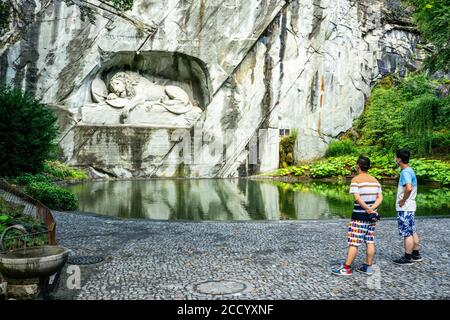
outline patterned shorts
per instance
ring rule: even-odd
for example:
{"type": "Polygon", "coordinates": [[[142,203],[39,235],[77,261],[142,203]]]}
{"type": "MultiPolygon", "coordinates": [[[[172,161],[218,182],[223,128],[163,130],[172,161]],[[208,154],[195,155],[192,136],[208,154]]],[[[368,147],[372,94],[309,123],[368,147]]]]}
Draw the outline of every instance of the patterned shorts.
{"type": "Polygon", "coordinates": [[[361,245],[361,243],[374,243],[375,233],[374,234],[376,222],[365,221],[357,220],[352,220],[348,226],[348,245],[357,247],[361,245]]]}
{"type": "Polygon", "coordinates": [[[406,237],[411,236],[412,236],[416,229],[414,218],[415,212],[413,211],[397,211],[397,215],[398,227],[400,236],[406,237]]]}

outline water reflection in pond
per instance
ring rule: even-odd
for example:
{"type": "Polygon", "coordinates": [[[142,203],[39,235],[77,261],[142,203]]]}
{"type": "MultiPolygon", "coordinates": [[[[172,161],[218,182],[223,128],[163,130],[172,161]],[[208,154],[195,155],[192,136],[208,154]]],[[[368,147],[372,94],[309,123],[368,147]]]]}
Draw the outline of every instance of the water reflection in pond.
{"type": "MultiPolygon", "coordinates": [[[[145,180],[89,182],[68,187],[78,196],[81,211],[98,213],[105,215],[128,218],[142,218],[164,220],[277,220],[330,219],[350,216],[352,207],[352,196],[348,194],[348,185],[318,182],[306,183],[289,183],[241,179],[209,179],[191,180],[177,179],[145,180]]],[[[417,215],[450,215],[450,189],[420,186],[417,201],[418,206],[417,215]]],[[[379,212],[384,216],[394,216],[395,186],[383,186],[384,200],[379,212]]]]}

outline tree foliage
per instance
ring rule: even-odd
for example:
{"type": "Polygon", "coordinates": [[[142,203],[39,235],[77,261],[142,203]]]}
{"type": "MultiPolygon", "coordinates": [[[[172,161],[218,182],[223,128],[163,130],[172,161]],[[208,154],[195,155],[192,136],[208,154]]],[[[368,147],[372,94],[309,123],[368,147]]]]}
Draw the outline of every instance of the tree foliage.
{"type": "Polygon", "coordinates": [[[0,0],[0,32],[2,32],[8,27],[10,14],[10,7],[6,0],[0,0]]]}
{"type": "Polygon", "coordinates": [[[437,90],[438,84],[423,74],[419,73],[408,77],[401,83],[395,87],[391,82],[384,80],[373,89],[371,97],[365,111],[357,123],[357,129],[362,137],[359,145],[376,146],[393,151],[401,147],[409,148],[414,154],[423,156],[432,154],[434,148],[440,147],[443,153],[448,152],[450,134],[449,127],[450,99],[446,97],[439,97],[437,90]]]}
{"type": "Polygon", "coordinates": [[[405,114],[405,130],[413,143],[413,147],[417,152],[419,154],[426,155],[431,154],[432,150],[433,116],[433,109],[439,108],[440,102],[438,98],[434,95],[426,94],[415,99],[411,102],[405,114]]]}
{"type": "Polygon", "coordinates": [[[436,71],[441,70],[450,71],[450,0],[407,0],[416,8],[413,17],[424,38],[433,45],[433,49],[430,55],[426,58],[425,65],[432,71],[436,71]]]}
{"type": "Polygon", "coordinates": [[[16,89],[12,89],[0,88],[0,113],[2,116],[2,121],[0,121],[0,176],[9,176],[11,177],[26,173],[36,173],[42,169],[43,163],[52,147],[57,134],[56,119],[51,110],[46,107],[38,101],[16,89]]]}
{"type": "Polygon", "coordinates": [[[362,116],[358,129],[362,135],[362,139],[361,143],[364,145],[377,145],[389,149],[394,149],[403,144],[403,133],[404,125],[403,120],[405,105],[405,101],[403,97],[399,95],[395,87],[386,88],[381,86],[376,86],[372,92],[370,102],[367,106],[366,110],[362,116]]]}

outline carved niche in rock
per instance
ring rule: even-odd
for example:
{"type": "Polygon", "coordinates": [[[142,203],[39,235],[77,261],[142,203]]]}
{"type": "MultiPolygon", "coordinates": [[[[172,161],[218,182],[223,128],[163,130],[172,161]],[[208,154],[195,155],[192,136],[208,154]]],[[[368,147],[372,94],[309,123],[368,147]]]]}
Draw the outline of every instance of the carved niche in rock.
{"type": "Polygon", "coordinates": [[[100,75],[96,76],[91,85],[91,93],[94,103],[93,105],[82,108],[82,123],[108,124],[143,124],[158,127],[191,127],[200,116],[202,111],[190,98],[189,95],[185,90],[178,86],[172,85],[160,85],[153,82],[137,72],[131,71],[118,71],[111,76],[109,81],[105,82],[100,75]]]}

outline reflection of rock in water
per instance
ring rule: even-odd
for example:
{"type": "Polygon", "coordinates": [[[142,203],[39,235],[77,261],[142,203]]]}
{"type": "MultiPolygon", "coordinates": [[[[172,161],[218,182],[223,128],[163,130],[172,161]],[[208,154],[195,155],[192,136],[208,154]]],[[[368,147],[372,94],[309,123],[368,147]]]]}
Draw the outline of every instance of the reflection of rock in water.
{"type": "Polygon", "coordinates": [[[118,181],[94,182],[72,187],[73,191],[77,194],[80,200],[81,210],[122,217],[143,218],[169,220],[231,220],[278,219],[278,194],[276,188],[269,184],[259,184],[247,181],[243,183],[237,180],[154,180],[152,181],[118,181]]]}
{"type": "Polygon", "coordinates": [[[279,195],[278,188],[272,184],[266,183],[260,183],[258,185],[261,191],[261,197],[263,204],[264,214],[268,220],[275,220],[280,218],[279,213],[280,212],[279,205],[279,195]]]}
{"type": "Polygon", "coordinates": [[[330,212],[330,208],[326,199],[322,196],[317,195],[309,192],[294,192],[295,205],[296,219],[318,219],[322,218],[331,217],[330,212]]]}
{"type": "Polygon", "coordinates": [[[214,187],[215,191],[220,198],[222,203],[232,220],[249,220],[250,218],[248,213],[244,205],[248,200],[243,193],[242,194],[238,188],[238,181],[234,180],[221,180],[219,181],[214,181],[214,187]]]}
{"type": "Polygon", "coordinates": [[[81,210],[120,217],[141,218],[164,220],[259,220],[267,219],[272,220],[280,219],[280,214],[286,218],[293,219],[316,219],[330,216],[330,209],[326,199],[318,195],[310,193],[287,191],[280,192],[276,185],[248,180],[139,180],[137,181],[112,181],[88,183],[71,187],[80,200],[81,210]]]}
{"type": "Polygon", "coordinates": [[[196,217],[200,219],[209,220],[215,219],[216,220],[227,220],[227,213],[223,206],[220,198],[217,193],[217,190],[214,188],[213,181],[209,180],[201,181],[203,180],[193,180],[190,184],[189,192],[184,199],[187,203],[186,207],[188,208],[189,212],[186,214],[193,214],[198,211],[196,217]]]}
{"type": "Polygon", "coordinates": [[[242,205],[242,201],[245,201],[234,181],[222,180],[218,181],[214,180],[194,180],[184,182],[189,187],[184,189],[185,193],[176,195],[183,204],[180,209],[185,213],[181,214],[187,218],[210,220],[248,220],[249,218],[245,209],[242,205]]]}
{"type": "Polygon", "coordinates": [[[141,204],[142,210],[146,218],[152,219],[163,220],[169,220],[174,213],[176,206],[176,186],[174,181],[166,180],[162,181],[158,181],[158,183],[146,183],[141,180],[139,184],[143,191],[143,196],[141,204]]]}
{"type": "MultiPolygon", "coordinates": [[[[353,198],[343,189],[330,185],[326,185],[327,190],[335,190],[335,197],[331,199],[323,194],[317,193],[311,188],[306,188],[302,191],[295,191],[266,182],[247,180],[216,180],[152,180],[92,182],[69,187],[80,199],[80,210],[113,216],[135,218],[142,218],[164,220],[233,220],[296,219],[327,219],[339,216],[344,217],[350,215],[353,198]]],[[[434,189],[439,192],[428,200],[428,204],[423,201],[419,201],[418,212],[422,214],[449,214],[446,200],[448,191],[439,189],[434,189]],[[435,199],[442,199],[441,204],[435,199]]],[[[395,187],[390,188],[386,186],[384,202],[380,210],[387,217],[391,211],[392,205],[395,201],[395,187]]],[[[422,187],[420,195],[424,199],[430,197],[430,190],[422,187]]]]}

